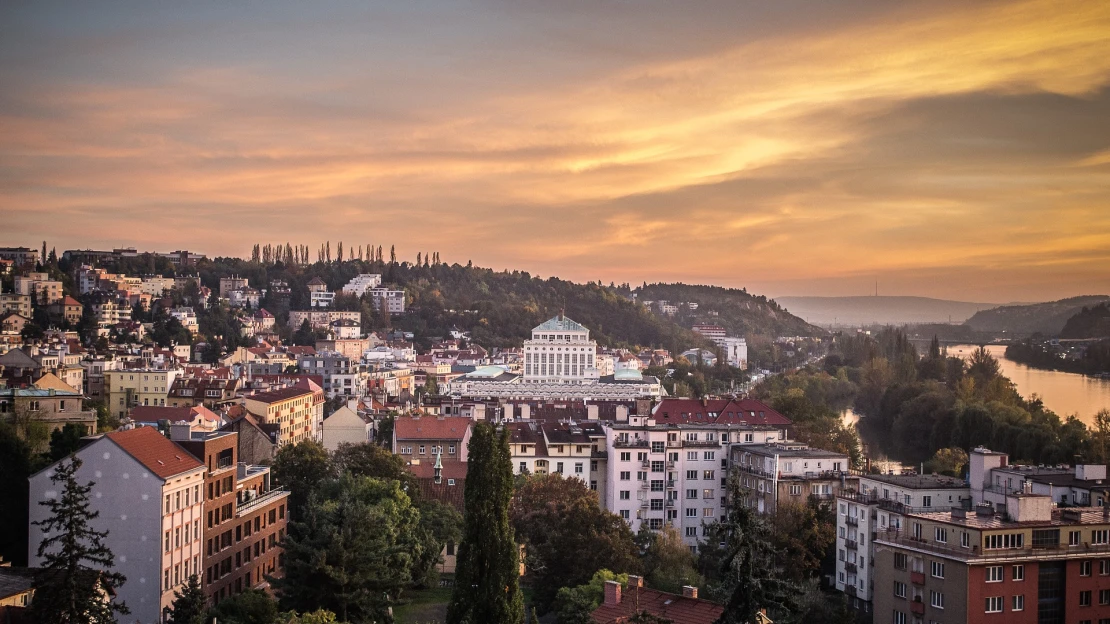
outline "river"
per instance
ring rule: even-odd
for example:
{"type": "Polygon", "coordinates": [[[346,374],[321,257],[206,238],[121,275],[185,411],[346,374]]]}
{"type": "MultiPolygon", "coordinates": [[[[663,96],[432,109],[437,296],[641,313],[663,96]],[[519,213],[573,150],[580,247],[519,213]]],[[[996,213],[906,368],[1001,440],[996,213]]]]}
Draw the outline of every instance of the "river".
{"type": "MultiPolygon", "coordinates": [[[[1034,394],[1038,395],[1046,407],[1062,418],[1075,414],[1084,422],[1090,425],[1098,411],[1110,408],[1110,380],[1094,378],[1074,373],[1036,369],[1005,358],[1005,345],[987,345],[987,349],[1000,363],[1002,373],[1015,383],[1018,392],[1027,399],[1034,394]]],[[[968,358],[977,347],[976,345],[961,344],[947,346],[948,355],[968,358]]]]}

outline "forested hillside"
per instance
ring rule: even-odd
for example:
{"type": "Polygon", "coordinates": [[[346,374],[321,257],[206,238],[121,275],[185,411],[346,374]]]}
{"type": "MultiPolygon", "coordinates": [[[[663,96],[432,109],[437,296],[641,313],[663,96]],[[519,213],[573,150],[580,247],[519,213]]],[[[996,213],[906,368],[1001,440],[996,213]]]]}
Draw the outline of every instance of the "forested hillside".
{"type": "Polygon", "coordinates": [[[1073,339],[1110,338],[1110,305],[1103,303],[1090,308],[1084,307],[1075,315],[1068,320],[1060,333],[1060,338],[1073,339]]]}
{"type": "Polygon", "coordinates": [[[1055,336],[1061,332],[1069,319],[1078,313],[1086,306],[1093,306],[1110,300],[1110,296],[1102,295],[1093,295],[1069,298],[1053,302],[1013,306],[1004,306],[978,312],[965,322],[977,331],[1003,331],[1022,334],[1040,333],[1055,336]]]}
{"type": "Polygon", "coordinates": [[[775,302],[764,296],[751,295],[744,289],[733,289],[714,286],[659,283],[661,284],[646,284],[632,291],[639,299],[651,301],[666,300],[674,304],[697,303],[697,310],[690,310],[681,304],[676,320],[685,327],[695,322],[711,322],[723,327],[733,336],[824,336],[826,332],[789,313],[775,302]]]}

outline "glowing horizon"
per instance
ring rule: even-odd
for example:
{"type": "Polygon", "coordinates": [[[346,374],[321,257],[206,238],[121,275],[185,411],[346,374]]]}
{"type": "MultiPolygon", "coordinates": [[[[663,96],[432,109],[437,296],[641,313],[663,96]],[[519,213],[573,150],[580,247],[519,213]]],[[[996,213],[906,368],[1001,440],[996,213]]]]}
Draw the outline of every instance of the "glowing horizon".
{"type": "Polygon", "coordinates": [[[247,257],[254,243],[382,245],[413,261],[417,252],[440,252],[444,260],[586,281],[711,283],[771,295],[868,295],[878,279],[883,294],[928,296],[982,302],[1034,301],[1110,292],[1110,26],[1110,3],[1029,1],[904,5],[858,0],[829,7],[802,3],[513,3],[301,6],[294,4],[166,6],[124,3],[4,5],[0,14],[0,244],[71,248],[128,246],[247,257]]]}

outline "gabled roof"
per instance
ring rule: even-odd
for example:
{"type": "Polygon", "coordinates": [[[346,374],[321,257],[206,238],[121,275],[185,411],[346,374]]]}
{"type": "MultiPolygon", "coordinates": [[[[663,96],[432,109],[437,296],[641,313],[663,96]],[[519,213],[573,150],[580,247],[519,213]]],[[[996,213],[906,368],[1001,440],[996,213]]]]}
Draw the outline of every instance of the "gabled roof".
{"type": "Polygon", "coordinates": [[[82,306],[81,302],[75,299],[71,296],[68,295],[63,298],[62,304],[66,306],[82,306]]]}
{"type": "Polygon", "coordinates": [[[50,373],[46,373],[32,384],[37,388],[42,389],[53,389],[63,393],[74,394],[78,394],[78,391],[64,382],[54,374],[50,373]]]}
{"type": "Polygon", "coordinates": [[[674,624],[712,624],[723,614],[724,608],[720,605],[705,600],[644,588],[624,587],[621,602],[617,604],[601,604],[591,615],[596,624],[615,624],[627,622],[629,618],[642,610],[670,621],[674,624]]]}
{"type": "Polygon", "coordinates": [[[275,403],[302,396],[310,395],[314,392],[311,389],[298,387],[288,387],[266,392],[258,393],[244,397],[246,399],[266,403],[275,403]]]}
{"type": "Polygon", "coordinates": [[[397,440],[440,440],[445,439],[462,440],[473,421],[470,417],[422,417],[418,418],[406,417],[397,417],[394,424],[395,433],[397,440]]]}
{"type": "Polygon", "coordinates": [[[585,327],[578,323],[564,316],[560,315],[552,318],[533,328],[533,331],[587,331],[585,327]]]}
{"type": "Polygon", "coordinates": [[[139,427],[131,430],[108,433],[104,435],[162,480],[195,469],[204,465],[181,446],[168,439],[152,427],[139,427]]]}
{"type": "Polygon", "coordinates": [[[306,284],[308,285],[322,285],[326,286],[326,282],[319,277],[315,277],[306,284]]]}
{"type": "Polygon", "coordinates": [[[41,368],[43,367],[30,356],[20,349],[11,349],[0,356],[0,365],[16,368],[41,368]]]}

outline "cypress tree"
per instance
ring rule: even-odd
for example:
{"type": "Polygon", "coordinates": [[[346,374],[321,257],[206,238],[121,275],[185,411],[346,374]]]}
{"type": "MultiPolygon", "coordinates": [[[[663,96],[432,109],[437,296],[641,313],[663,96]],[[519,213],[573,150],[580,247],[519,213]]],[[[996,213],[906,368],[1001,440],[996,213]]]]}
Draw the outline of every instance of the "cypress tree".
{"type": "Polygon", "coordinates": [[[506,429],[499,434],[491,423],[480,423],[475,426],[469,445],[469,458],[464,497],[465,503],[464,535],[458,551],[455,586],[447,613],[447,624],[521,624],[525,617],[523,599],[519,586],[519,550],[509,519],[508,509],[513,493],[513,475],[506,429]]]}
{"type": "Polygon", "coordinates": [[[44,538],[37,549],[37,556],[43,559],[43,564],[35,580],[36,589],[32,606],[35,621],[65,624],[107,623],[116,621],[113,612],[126,614],[130,611],[125,604],[110,601],[106,594],[125,583],[125,576],[111,571],[114,564],[114,555],[102,542],[109,532],[93,530],[88,523],[100,515],[89,508],[89,494],[94,482],[83,485],[77,482],[76,474],[83,462],[75,456],[57,463],[51,482],[61,486],[59,496],[39,503],[51,510],[51,516],[33,524],[42,527],[44,538]]]}

